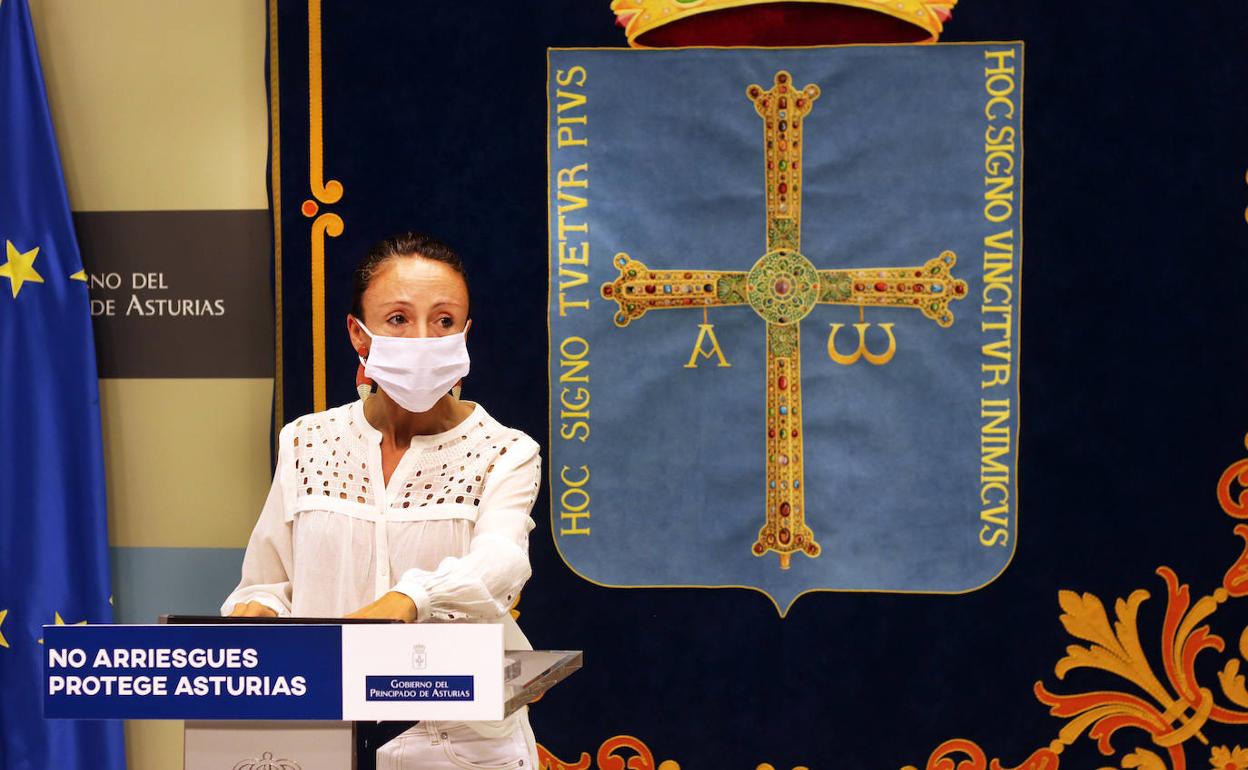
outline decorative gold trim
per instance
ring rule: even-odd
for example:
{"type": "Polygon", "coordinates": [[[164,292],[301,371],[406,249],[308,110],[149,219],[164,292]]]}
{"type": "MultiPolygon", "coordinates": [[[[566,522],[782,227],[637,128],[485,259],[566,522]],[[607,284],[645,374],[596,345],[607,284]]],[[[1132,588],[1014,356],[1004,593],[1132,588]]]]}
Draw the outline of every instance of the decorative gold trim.
{"type": "MultiPolygon", "coordinates": [[[[617,735],[603,742],[594,756],[584,751],[576,762],[567,762],[559,759],[541,744],[537,744],[538,760],[538,770],[624,770],[626,766],[630,770],[680,770],[680,764],[671,759],[656,763],[653,752],[646,743],[631,735],[617,735]]],[[[777,770],[772,764],[764,762],[757,765],[755,770],[777,770]]],[[[792,770],[809,770],[804,766],[797,766],[792,770]]]]}
{"type": "MultiPolygon", "coordinates": [[[[1052,741],[1033,752],[1018,768],[1057,770],[1063,750],[1086,734],[1105,757],[1118,755],[1112,739],[1127,727],[1144,734],[1156,751],[1141,746],[1120,757],[1121,767],[1148,770],[1182,770],[1188,766],[1187,746],[1194,740],[1206,746],[1211,744],[1205,732],[1210,725],[1248,726],[1248,692],[1242,667],[1248,658],[1248,628],[1238,632],[1238,655],[1227,654],[1216,676],[1217,688],[1200,684],[1195,660],[1203,652],[1227,653],[1227,640],[1212,631],[1208,622],[1225,605],[1248,596],[1248,523],[1237,523],[1232,532],[1245,541],[1245,550],[1225,573],[1221,586],[1193,602],[1190,590],[1170,567],[1162,566],[1156,571],[1166,585],[1166,605],[1157,634],[1160,649],[1159,672],[1141,641],[1139,610],[1151,593],[1140,588],[1115,601],[1113,623],[1103,602],[1095,594],[1059,591],[1060,621],[1070,635],[1086,644],[1071,644],[1053,669],[1058,679],[1079,668],[1112,675],[1109,686],[1068,694],[1052,693],[1041,680],[1034,684],[1034,693],[1038,701],[1050,707],[1050,714],[1066,720],[1052,741]]],[[[986,752],[974,741],[955,738],[939,745],[927,760],[926,770],[984,770],[1004,767],[998,758],[988,762],[986,752]]],[[[1240,459],[1222,472],[1217,485],[1217,500],[1224,513],[1241,522],[1248,521],[1248,459],[1240,459]]],[[[1208,758],[1213,767],[1224,770],[1241,749],[1213,745],[1208,758]]]]}
{"type": "Polygon", "coordinates": [[[680,765],[672,760],[665,760],[656,764],[653,753],[646,743],[631,735],[617,735],[603,742],[593,757],[587,752],[583,752],[577,762],[566,762],[559,759],[541,744],[537,744],[538,770],[622,770],[626,767],[630,770],[680,770],[680,765]]]}
{"type": "Polygon", "coordinates": [[[314,218],[311,229],[311,271],[312,376],[314,411],[324,411],[327,407],[327,350],[325,320],[325,236],[338,237],[343,232],[344,224],[340,216],[327,212],[317,216],[319,209],[317,202],[328,205],[339,201],[343,194],[343,185],[335,179],[324,180],[323,155],[322,21],[320,0],[308,0],[309,100],[309,183],[314,199],[305,200],[300,210],[306,218],[314,218]]]}
{"type": "Polygon", "coordinates": [[[338,237],[344,230],[343,220],[336,214],[327,212],[319,216],[313,221],[311,235],[311,282],[313,298],[311,313],[311,322],[313,330],[313,367],[314,411],[324,411],[327,407],[325,309],[325,236],[338,237]]]}
{"type": "Polygon", "coordinates": [[[324,180],[323,157],[322,23],[321,0],[308,0],[309,21],[308,25],[309,67],[309,138],[310,148],[309,181],[311,190],[316,200],[324,204],[338,203],[343,194],[343,185],[336,179],[324,180]]]}

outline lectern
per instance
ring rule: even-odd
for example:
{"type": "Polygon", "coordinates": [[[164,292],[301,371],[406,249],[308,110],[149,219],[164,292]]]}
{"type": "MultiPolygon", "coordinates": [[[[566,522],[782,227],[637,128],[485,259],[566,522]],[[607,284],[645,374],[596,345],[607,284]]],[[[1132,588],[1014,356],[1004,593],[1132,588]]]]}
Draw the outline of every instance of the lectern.
{"type": "Polygon", "coordinates": [[[501,624],[355,624],[292,620],[259,623],[149,625],[45,626],[44,717],[58,719],[185,719],[185,770],[372,770],[377,747],[421,720],[499,720],[514,712],[581,667],[580,651],[503,651],[501,624]]]}

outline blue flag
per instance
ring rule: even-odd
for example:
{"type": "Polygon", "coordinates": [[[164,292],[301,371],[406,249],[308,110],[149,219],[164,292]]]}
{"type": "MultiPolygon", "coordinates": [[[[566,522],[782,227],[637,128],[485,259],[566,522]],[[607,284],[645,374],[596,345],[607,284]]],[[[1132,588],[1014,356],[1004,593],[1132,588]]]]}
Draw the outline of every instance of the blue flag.
{"type": "Polygon", "coordinates": [[[41,706],[42,625],[108,622],[112,620],[98,387],[86,278],[77,245],[26,0],[1,0],[0,5],[0,221],[0,443],[0,770],[62,768],[125,768],[121,723],[44,721],[41,706]]]}

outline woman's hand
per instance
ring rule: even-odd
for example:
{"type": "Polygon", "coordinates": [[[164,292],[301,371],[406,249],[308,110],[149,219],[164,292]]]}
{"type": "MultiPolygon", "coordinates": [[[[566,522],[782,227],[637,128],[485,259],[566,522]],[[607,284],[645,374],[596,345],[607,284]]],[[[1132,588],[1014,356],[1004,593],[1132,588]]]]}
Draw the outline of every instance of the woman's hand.
{"type": "Polygon", "coordinates": [[[235,605],[229,616],[230,617],[276,617],[277,613],[271,608],[261,603],[254,601],[250,601],[244,604],[240,603],[235,605]]]}
{"type": "Polygon", "coordinates": [[[417,611],[415,603],[406,595],[395,591],[390,591],[377,600],[356,611],[345,616],[347,618],[361,618],[392,619],[410,623],[416,620],[417,611]]]}

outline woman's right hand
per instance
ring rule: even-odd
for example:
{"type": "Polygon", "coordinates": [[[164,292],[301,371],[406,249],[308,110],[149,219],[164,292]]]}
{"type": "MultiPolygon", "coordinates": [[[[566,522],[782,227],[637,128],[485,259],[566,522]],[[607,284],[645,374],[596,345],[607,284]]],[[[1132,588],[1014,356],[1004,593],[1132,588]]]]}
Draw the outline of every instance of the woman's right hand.
{"type": "Polygon", "coordinates": [[[276,617],[277,613],[271,608],[261,603],[254,601],[250,601],[246,603],[237,603],[228,617],[276,617]]]}

